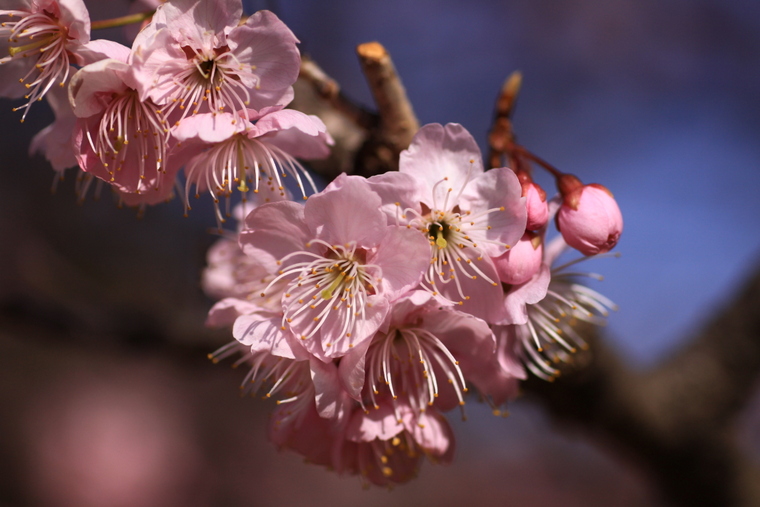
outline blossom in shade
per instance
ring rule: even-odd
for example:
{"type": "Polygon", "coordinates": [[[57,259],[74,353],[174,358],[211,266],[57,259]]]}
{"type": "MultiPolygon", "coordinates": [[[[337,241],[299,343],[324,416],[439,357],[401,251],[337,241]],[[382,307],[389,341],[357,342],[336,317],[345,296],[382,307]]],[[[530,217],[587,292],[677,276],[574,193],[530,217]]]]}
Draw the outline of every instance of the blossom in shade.
{"type": "Polygon", "coordinates": [[[54,86],[63,87],[68,79],[72,63],[83,64],[76,53],[90,39],[90,21],[88,12],[82,0],[19,0],[3,2],[2,7],[16,7],[11,9],[0,9],[0,54],[6,54],[0,60],[0,96],[11,97],[23,96],[28,102],[14,110],[24,110],[21,121],[25,119],[33,102],[40,100],[54,86]]]}
{"type": "Polygon", "coordinates": [[[292,85],[297,78],[300,66],[300,56],[296,46],[297,40],[290,30],[270,11],[260,11],[249,17],[241,25],[242,5],[241,0],[174,0],[159,6],[150,24],[140,32],[133,45],[133,59],[142,100],[149,98],[157,104],[171,108],[178,107],[182,110],[181,119],[189,114],[230,112],[236,120],[240,112],[245,116],[249,108],[260,110],[267,106],[286,105],[293,97],[292,85]]]}
{"type": "Polygon", "coordinates": [[[166,158],[169,130],[165,117],[161,109],[149,100],[141,101],[134,87],[134,81],[130,66],[116,59],[106,59],[83,67],[73,76],[69,88],[69,98],[75,114],[79,117],[74,135],[74,147],[80,167],[85,171],[113,185],[117,190],[126,194],[144,194],[137,201],[151,203],[166,199],[172,190],[173,175],[167,174],[166,158]]]}
{"type": "Polygon", "coordinates": [[[315,186],[309,174],[294,157],[309,158],[322,158],[329,154],[328,145],[333,142],[320,119],[294,110],[282,110],[278,108],[267,108],[264,112],[249,111],[248,118],[233,123],[231,113],[213,114],[200,114],[186,119],[172,130],[172,135],[180,144],[171,152],[178,166],[186,160],[185,167],[186,182],[185,201],[188,208],[190,188],[194,185],[196,194],[205,190],[213,196],[219,223],[224,221],[218,206],[219,197],[229,198],[236,189],[245,195],[250,192],[259,193],[260,187],[275,190],[282,199],[289,195],[283,179],[289,176],[294,179],[305,199],[307,186],[316,191],[315,186]]]}
{"type": "MultiPolygon", "coordinates": [[[[245,254],[259,258],[278,272],[271,285],[287,279],[287,286],[282,298],[283,312],[282,327],[291,330],[311,353],[324,359],[339,357],[371,337],[379,329],[387,314],[390,303],[418,284],[429,261],[427,255],[428,245],[419,234],[402,227],[387,226],[385,214],[380,210],[380,198],[370,190],[365,179],[358,177],[341,176],[335,186],[313,196],[303,205],[285,201],[265,204],[252,211],[246,219],[246,229],[240,234],[240,242],[245,254]]],[[[264,289],[260,297],[267,297],[268,289],[264,289]]]]}
{"type": "Polygon", "coordinates": [[[401,398],[413,411],[421,413],[433,405],[442,412],[465,404],[464,396],[468,392],[467,381],[472,382],[483,395],[498,398],[501,404],[508,398],[500,392],[511,382],[502,375],[494,353],[495,343],[491,330],[484,321],[449,307],[442,307],[428,291],[416,290],[395,302],[388,318],[388,329],[377,333],[368,347],[358,347],[342,358],[339,368],[342,382],[348,393],[364,406],[378,408],[379,399],[390,396],[392,406],[397,407],[397,399],[401,398]]]}
{"type": "Polygon", "coordinates": [[[560,178],[559,185],[563,198],[563,203],[557,214],[557,226],[568,245],[578,250],[585,255],[593,255],[610,251],[617,243],[623,228],[623,219],[619,208],[611,192],[605,187],[598,184],[582,185],[578,179],[571,175],[565,175],[560,178]]]}
{"type": "Polygon", "coordinates": [[[72,135],[77,119],[69,103],[67,89],[59,87],[53,87],[45,97],[55,116],[54,122],[35,135],[30,144],[29,153],[42,153],[59,176],[62,178],[64,170],[76,166],[77,162],[72,143],[72,135]]]}
{"type": "Polygon", "coordinates": [[[429,266],[424,279],[424,286],[443,299],[462,305],[462,310],[489,321],[499,318],[501,310],[499,303],[501,289],[492,259],[502,254],[519,240],[525,231],[526,219],[525,199],[521,197],[521,185],[513,171],[502,167],[484,172],[479,148],[470,134],[459,124],[430,124],[421,128],[406,151],[401,153],[399,173],[388,173],[370,178],[371,187],[383,198],[383,208],[392,223],[399,223],[420,231],[429,242],[429,266]]]}
{"type": "Polygon", "coordinates": [[[435,463],[449,463],[453,457],[454,449],[454,438],[452,430],[445,419],[434,408],[418,414],[400,399],[394,406],[387,398],[380,401],[378,407],[367,412],[357,408],[353,413],[347,424],[345,431],[345,440],[334,464],[339,472],[347,472],[358,473],[363,479],[380,486],[406,482],[416,476],[424,456],[435,463]]]}
{"type": "Polygon", "coordinates": [[[518,286],[511,287],[504,299],[510,317],[499,324],[512,324],[503,329],[493,326],[497,339],[521,343],[524,364],[537,376],[551,380],[559,373],[551,364],[566,360],[580,348],[586,348],[585,340],[572,328],[578,320],[597,325],[604,325],[610,309],[614,310],[618,307],[603,295],[577,281],[578,276],[601,280],[601,275],[567,269],[588,258],[583,257],[557,265],[556,260],[567,246],[562,237],[557,237],[547,245],[541,270],[530,281],[518,286]]]}

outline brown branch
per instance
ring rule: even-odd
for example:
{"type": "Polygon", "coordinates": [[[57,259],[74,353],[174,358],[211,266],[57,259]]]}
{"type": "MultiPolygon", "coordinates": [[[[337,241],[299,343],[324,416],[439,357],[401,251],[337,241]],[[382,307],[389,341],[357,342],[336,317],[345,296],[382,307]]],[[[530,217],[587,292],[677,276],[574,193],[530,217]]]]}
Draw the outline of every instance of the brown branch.
{"type": "Polygon", "coordinates": [[[651,372],[637,373],[629,370],[621,360],[599,340],[592,340],[591,352],[579,358],[580,367],[568,372],[551,385],[532,379],[525,384],[526,391],[537,397],[558,420],[581,427],[614,446],[639,463],[649,474],[668,504],[688,506],[699,505],[731,506],[736,505],[760,505],[759,471],[740,450],[733,438],[732,425],[739,409],[746,404],[756,385],[760,366],[760,270],[741,293],[723,313],[715,317],[693,343],[672,359],[651,372]]]}
{"type": "Polygon", "coordinates": [[[398,169],[398,158],[401,151],[407,148],[412,138],[419,128],[419,124],[390,56],[383,46],[376,42],[358,45],[357,53],[378,109],[378,114],[372,113],[355,104],[342,94],[339,84],[331,78],[312,60],[305,58],[301,67],[296,99],[290,107],[312,114],[318,114],[328,126],[328,130],[336,142],[331,158],[325,163],[316,162],[311,164],[318,173],[330,179],[343,172],[368,176],[398,169]],[[308,87],[300,86],[304,82],[308,87]]]}
{"type": "Polygon", "coordinates": [[[358,45],[357,50],[361,65],[378,109],[380,121],[377,129],[371,131],[369,137],[357,156],[357,173],[367,176],[398,169],[398,157],[401,151],[407,148],[419,127],[419,123],[389,54],[383,46],[376,41],[358,45]]]}
{"type": "MultiPolygon", "coordinates": [[[[522,75],[519,71],[515,71],[506,79],[502,87],[497,101],[494,119],[492,127],[488,137],[489,147],[488,161],[491,168],[499,167],[503,167],[502,158],[508,151],[509,146],[514,144],[514,136],[511,122],[511,118],[522,81],[522,75]]],[[[510,157],[510,167],[517,171],[517,160],[510,157]]]]}
{"type": "Polygon", "coordinates": [[[370,112],[351,101],[342,93],[339,84],[329,76],[312,60],[306,56],[302,58],[299,76],[311,85],[319,97],[324,100],[333,108],[344,115],[357,126],[365,130],[369,130],[375,127],[378,123],[378,119],[377,115],[370,112]]]}

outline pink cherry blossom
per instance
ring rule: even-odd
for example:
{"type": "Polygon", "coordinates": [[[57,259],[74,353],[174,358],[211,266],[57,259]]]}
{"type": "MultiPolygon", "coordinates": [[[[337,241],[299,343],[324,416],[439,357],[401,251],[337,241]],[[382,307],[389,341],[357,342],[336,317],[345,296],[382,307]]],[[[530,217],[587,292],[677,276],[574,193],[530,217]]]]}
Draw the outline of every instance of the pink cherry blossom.
{"type": "Polygon", "coordinates": [[[568,247],[561,236],[552,240],[545,249],[543,264],[539,273],[526,283],[513,287],[505,294],[504,303],[509,315],[501,324],[511,324],[514,329],[507,331],[503,330],[496,332],[497,340],[504,339],[517,340],[522,344],[524,363],[537,376],[550,380],[559,373],[550,362],[566,361],[580,347],[585,349],[585,341],[573,328],[572,323],[581,320],[597,325],[603,325],[610,309],[618,308],[613,302],[596,291],[577,282],[579,276],[595,279],[601,279],[600,275],[567,269],[588,258],[584,257],[557,265],[557,258],[568,247]]]}
{"type": "Polygon", "coordinates": [[[174,176],[166,171],[166,149],[168,141],[168,126],[161,109],[149,101],[141,101],[135,89],[130,66],[116,59],[106,59],[84,67],[73,76],[69,91],[69,97],[75,113],[79,118],[74,135],[74,144],[80,168],[113,185],[119,191],[128,194],[142,194],[147,196],[141,201],[150,203],[163,200],[171,193],[174,176]]]}
{"type": "Polygon", "coordinates": [[[443,308],[428,291],[417,290],[395,302],[388,318],[388,330],[377,333],[368,347],[357,347],[342,358],[339,369],[346,391],[365,406],[377,408],[380,399],[390,395],[392,405],[396,408],[396,399],[402,397],[412,410],[422,413],[432,405],[443,412],[465,404],[464,396],[468,391],[467,382],[472,382],[484,396],[492,396],[501,404],[515,393],[515,379],[504,374],[494,353],[495,343],[491,330],[484,321],[450,308],[443,308]]]}
{"type": "Polygon", "coordinates": [[[24,110],[21,121],[25,119],[33,102],[40,100],[54,86],[64,87],[68,79],[72,63],[80,64],[84,63],[77,53],[90,39],[90,21],[88,12],[82,0],[17,0],[4,2],[3,6],[15,7],[11,9],[0,9],[0,54],[8,55],[0,59],[0,96],[19,97],[23,95],[27,103],[13,110],[24,110]]]}
{"type": "Polygon", "coordinates": [[[601,185],[593,184],[583,186],[576,178],[570,175],[564,175],[562,181],[569,180],[572,184],[560,184],[564,199],[557,216],[557,226],[568,245],[578,250],[585,255],[593,255],[610,251],[617,243],[623,228],[623,219],[619,208],[610,191],[601,185]]]}
{"type": "MultiPolygon", "coordinates": [[[[244,194],[252,191],[258,195],[261,186],[284,198],[288,196],[283,177],[292,176],[305,198],[307,185],[315,192],[316,188],[308,173],[294,157],[311,158],[322,158],[329,154],[328,144],[333,144],[323,123],[316,116],[309,116],[297,111],[268,108],[263,112],[249,111],[249,120],[234,121],[231,113],[213,114],[200,114],[186,119],[171,132],[179,144],[171,156],[181,164],[183,160],[190,159],[185,165],[186,182],[185,199],[187,207],[191,185],[196,187],[196,192],[207,191],[212,195],[216,205],[220,197],[229,197],[236,189],[244,194]]],[[[224,222],[217,204],[216,211],[219,222],[224,222]]]]}
{"type": "Polygon", "coordinates": [[[335,460],[335,448],[339,449],[343,444],[343,437],[333,421],[320,416],[313,402],[298,412],[293,412],[293,407],[287,404],[278,406],[270,418],[269,429],[269,439],[280,450],[288,449],[302,455],[307,462],[336,470],[340,473],[345,471],[334,466],[335,460]]]}
{"type": "MultiPolygon", "coordinates": [[[[290,202],[269,203],[256,208],[246,219],[246,229],[241,233],[240,242],[245,252],[278,270],[278,275],[272,283],[287,279],[288,285],[282,300],[284,315],[282,325],[293,331],[311,353],[324,359],[340,357],[369,338],[380,328],[388,311],[390,302],[417,285],[428,262],[428,246],[420,235],[405,228],[386,225],[385,215],[380,209],[380,198],[372,192],[363,178],[342,176],[337,187],[310,197],[304,206],[290,202]]],[[[265,298],[268,289],[261,293],[265,298]]]]}
{"type": "Polygon", "coordinates": [[[241,111],[245,115],[248,108],[260,110],[267,106],[286,105],[293,98],[292,85],[299,74],[300,56],[296,46],[297,40],[290,30],[270,11],[261,11],[249,17],[241,25],[242,5],[240,0],[174,0],[159,6],[151,22],[138,36],[133,45],[133,59],[142,100],[149,98],[157,104],[171,108],[178,107],[183,110],[181,117],[200,112],[231,112],[236,118],[241,111]]]}
{"type": "Polygon", "coordinates": [[[430,264],[424,279],[425,287],[444,299],[462,305],[462,310],[487,320],[498,319],[501,312],[499,301],[501,292],[497,274],[491,259],[500,255],[517,242],[525,230],[526,208],[519,181],[511,170],[504,168],[483,171],[480,151],[474,139],[460,124],[431,124],[419,129],[408,150],[401,153],[399,173],[390,173],[370,178],[371,187],[383,198],[383,208],[392,223],[404,224],[421,232],[428,239],[430,264]]]}
{"type": "Polygon", "coordinates": [[[406,482],[416,476],[423,456],[437,463],[449,463],[453,457],[454,447],[454,439],[452,431],[445,419],[433,408],[418,415],[401,400],[395,409],[386,398],[381,401],[378,407],[367,412],[360,409],[355,410],[345,430],[346,443],[340,453],[335,453],[340,459],[336,467],[339,471],[349,471],[360,474],[365,480],[380,486],[406,482]]]}

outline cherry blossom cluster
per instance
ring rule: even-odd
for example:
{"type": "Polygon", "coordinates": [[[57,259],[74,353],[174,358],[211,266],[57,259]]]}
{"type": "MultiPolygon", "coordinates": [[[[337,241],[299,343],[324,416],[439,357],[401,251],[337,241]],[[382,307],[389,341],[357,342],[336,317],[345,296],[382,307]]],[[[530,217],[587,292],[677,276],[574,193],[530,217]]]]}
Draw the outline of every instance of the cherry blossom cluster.
{"type": "Polygon", "coordinates": [[[222,238],[210,252],[203,283],[208,294],[220,300],[209,312],[209,326],[232,326],[234,341],[210,356],[216,361],[240,353],[237,363],[250,366],[242,391],[278,401],[270,424],[270,439],[278,445],[302,453],[308,460],[383,486],[413,478],[424,456],[435,462],[449,462],[453,451],[453,434],[442,413],[464,405],[472,388],[498,412],[517,395],[520,380],[526,379],[525,367],[547,380],[559,374],[552,362],[565,359],[584,343],[572,328],[577,319],[600,323],[614,305],[600,294],[574,281],[577,274],[554,262],[570,241],[580,245],[584,254],[604,253],[615,244],[623,226],[618,207],[607,191],[597,186],[576,186],[548,202],[538,184],[521,180],[511,168],[484,169],[477,143],[461,125],[425,125],[401,155],[399,171],[366,178],[342,175],[303,204],[285,200],[260,204],[244,217],[239,233],[222,238]],[[563,233],[544,247],[544,237],[553,214],[563,233]]]}
{"type": "Polygon", "coordinates": [[[270,423],[270,438],[277,446],[301,453],[307,460],[382,486],[403,482],[415,475],[423,459],[446,463],[453,457],[454,435],[443,413],[462,407],[475,395],[501,414],[529,372],[548,381],[559,375],[556,366],[586,344],[573,326],[580,320],[601,325],[614,303],[578,281],[585,274],[569,267],[614,248],[623,229],[621,213],[609,190],[598,184],[584,185],[575,177],[545,165],[555,178],[558,192],[553,199],[532,179],[529,162],[541,161],[520,147],[514,149],[507,166],[485,170],[477,143],[461,124],[425,125],[399,157],[399,170],[366,178],[342,174],[319,192],[298,159],[327,156],[332,140],[320,119],[287,108],[301,64],[295,35],[273,14],[263,10],[243,20],[241,0],[170,0],[160,5],[129,48],[107,40],[90,40],[90,21],[82,0],[18,0],[14,9],[0,10],[0,33],[9,55],[0,59],[0,95],[25,97],[22,122],[34,102],[46,98],[56,114],[55,122],[35,137],[31,150],[43,152],[57,172],[76,165],[83,172],[82,193],[95,178],[112,186],[125,204],[142,206],[167,200],[176,192],[189,210],[190,193],[208,192],[213,197],[220,226],[228,213],[237,214],[238,230],[225,233],[210,251],[202,282],[206,292],[218,301],[209,312],[207,325],[232,328],[233,341],[210,355],[214,362],[230,357],[249,368],[241,389],[277,401],[270,423]],[[583,256],[563,263],[557,259],[569,246],[583,256]],[[233,211],[228,199],[237,190],[245,202],[233,211]],[[290,178],[302,195],[294,200],[283,179],[290,178]],[[552,221],[560,233],[546,239],[552,221]]]}
{"type": "MultiPolygon", "coordinates": [[[[16,9],[0,9],[0,38],[9,55],[0,59],[0,96],[24,98],[22,122],[33,103],[47,97],[57,120],[34,138],[31,151],[42,151],[57,172],[77,165],[82,172],[80,193],[85,194],[94,178],[111,185],[124,203],[136,206],[159,203],[173,197],[179,174],[184,168],[184,189],[178,192],[189,210],[189,193],[209,192],[216,203],[238,191],[246,196],[264,187],[284,196],[287,190],[282,179],[291,175],[305,198],[307,187],[314,191],[315,186],[296,158],[326,157],[332,141],[320,119],[284,107],[293,99],[293,85],[301,68],[296,36],[273,14],[263,10],[242,21],[242,0],[174,0],[160,5],[129,48],[108,40],[90,40],[90,18],[82,0],[16,0],[16,9]]],[[[216,206],[217,221],[221,224],[225,214],[216,206]]]]}

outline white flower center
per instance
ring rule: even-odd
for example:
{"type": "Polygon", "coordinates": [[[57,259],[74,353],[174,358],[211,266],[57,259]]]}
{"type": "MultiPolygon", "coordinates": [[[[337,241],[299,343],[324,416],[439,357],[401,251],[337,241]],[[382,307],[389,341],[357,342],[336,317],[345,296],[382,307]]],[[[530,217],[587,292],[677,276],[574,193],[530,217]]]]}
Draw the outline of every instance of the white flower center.
{"type": "MultiPolygon", "coordinates": [[[[316,239],[307,244],[307,248],[314,244],[325,246],[325,251],[321,254],[305,251],[294,252],[282,259],[280,263],[296,256],[303,256],[311,259],[290,265],[279,273],[272,284],[285,277],[293,279],[283,297],[284,312],[283,327],[293,329],[295,334],[304,340],[314,337],[327,322],[337,318],[338,326],[331,325],[331,337],[335,340],[348,340],[348,346],[352,348],[356,329],[360,322],[366,319],[366,309],[372,306],[367,299],[376,293],[382,276],[381,267],[366,263],[366,252],[352,243],[344,245],[331,245],[321,240],[316,239]]],[[[324,344],[328,348],[333,346],[332,341],[324,344]]],[[[266,291],[260,295],[266,297],[266,291]]]]}

